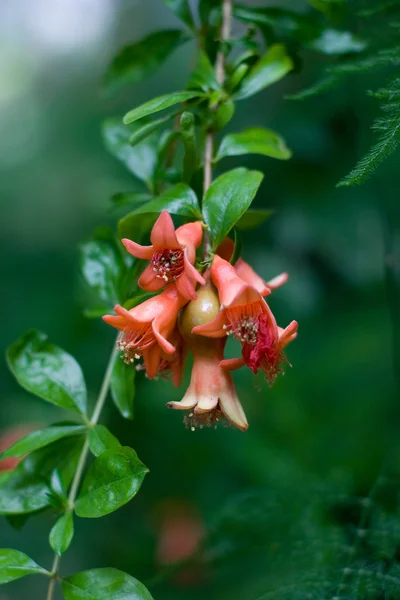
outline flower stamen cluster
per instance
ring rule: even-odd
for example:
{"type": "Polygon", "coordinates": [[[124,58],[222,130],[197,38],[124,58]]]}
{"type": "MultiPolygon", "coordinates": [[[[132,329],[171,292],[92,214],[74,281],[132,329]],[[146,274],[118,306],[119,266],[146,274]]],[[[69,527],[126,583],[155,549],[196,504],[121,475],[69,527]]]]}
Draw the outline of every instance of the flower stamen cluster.
{"type": "Polygon", "coordinates": [[[184,252],[180,249],[166,249],[168,250],[154,252],[151,261],[152,266],[157,278],[163,279],[167,284],[174,281],[181,276],[184,270],[184,252]]]}

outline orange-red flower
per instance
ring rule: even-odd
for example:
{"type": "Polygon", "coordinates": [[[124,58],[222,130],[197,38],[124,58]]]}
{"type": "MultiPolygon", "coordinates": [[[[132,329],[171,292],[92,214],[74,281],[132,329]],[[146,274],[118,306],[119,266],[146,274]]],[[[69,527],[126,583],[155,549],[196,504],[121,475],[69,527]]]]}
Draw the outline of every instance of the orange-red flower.
{"type": "Polygon", "coordinates": [[[152,246],[142,246],[128,239],[124,238],[122,242],[130,254],[137,258],[149,260],[150,263],[139,278],[138,285],[144,290],[153,292],[161,289],[169,283],[174,282],[180,294],[187,299],[196,299],[195,289],[196,283],[204,284],[204,279],[193,265],[195,260],[196,249],[202,242],[202,225],[200,221],[185,224],[176,230],[170,215],[165,209],[160,215],[153,227],[150,238],[152,246]]]}
{"type": "Polygon", "coordinates": [[[264,373],[269,383],[273,383],[277,375],[281,370],[281,364],[285,359],[283,348],[297,336],[297,324],[294,320],[284,331],[277,326],[274,315],[258,290],[238,276],[235,268],[216,254],[211,269],[211,276],[218,290],[222,308],[216,317],[207,323],[193,328],[193,334],[215,338],[220,338],[231,334],[242,343],[242,359],[222,360],[220,366],[231,371],[246,364],[255,374],[260,368],[264,373]]]}
{"type": "Polygon", "coordinates": [[[160,362],[164,356],[174,354],[176,349],[169,339],[174,329],[179,310],[188,302],[178,292],[175,284],[171,284],[160,294],[151,298],[128,311],[120,305],[116,305],[114,309],[117,315],[107,315],[103,317],[104,321],[121,331],[117,344],[123,355],[124,361],[129,364],[142,357],[145,365],[147,376],[151,378],[155,377],[160,367],[160,362]]]}
{"type": "Polygon", "coordinates": [[[247,430],[248,424],[243,409],[238,398],[232,378],[228,370],[221,368],[226,337],[222,339],[209,339],[191,335],[193,326],[204,321],[217,314],[219,307],[219,300],[214,290],[208,285],[199,291],[197,300],[190,303],[183,313],[180,329],[185,340],[193,355],[193,364],[190,384],[181,402],[170,402],[166,405],[170,408],[190,411],[185,421],[193,430],[197,427],[216,425],[221,421],[226,421],[230,424],[242,430],[247,430]]]}

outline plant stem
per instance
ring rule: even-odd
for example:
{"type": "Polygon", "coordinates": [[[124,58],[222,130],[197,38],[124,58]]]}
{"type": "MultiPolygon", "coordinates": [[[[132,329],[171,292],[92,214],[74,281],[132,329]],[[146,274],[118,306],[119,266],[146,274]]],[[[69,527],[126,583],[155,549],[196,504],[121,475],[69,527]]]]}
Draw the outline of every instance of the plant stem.
{"type": "MultiPolygon", "coordinates": [[[[203,183],[203,198],[212,183],[212,162],[214,150],[214,133],[213,129],[209,129],[206,133],[204,150],[203,183]]],[[[231,34],[232,18],[232,6],[233,0],[223,0],[222,15],[222,22],[220,36],[220,42],[223,44],[229,40],[231,34]]],[[[215,68],[215,72],[217,81],[222,87],[225,80],[225,62],[224,47],[217,53],[215,68]]],[[[203,237],[204,255],[204,259],[207,259],[210,248],[210,238],[208,230],[206,229],[203,237]]]]}
{"type": "MultiPolygon", "coordinates": [[[[212,163],[214,144],[214,133],[213,129],[209,129],[206,134],[204,153],[204,168],[203,191],[205,193],[211,185],[212,179],[212,163]]],[[[223,44],[229,40],[231,34],[232,16],[232,0],[223,0],[223,16],[220,37],[220,42],[223,44]]],[[[217,81],[222,87],[225,80],[225,58],[223,46],[217,53],[215,68],[215,72],[217,81]]]]}
{"type": "MultiPolygon", "coordinates": [[[[110,384],[114,364],[118,351],[116,345],[114,344],[113,350],[110,356],[97,400],[89,424],[90,427],[95,426],[99,419],[106,400],[110,384]]],[[[73,510],[74,505],[82,478],[89,451],[89,444],[88,437],[86,437],[79,459],[77,467],[68,496],[68,510],[73,510]]],[[[60,564],[61,556],[55,554],[52,567],[51,577],[48,588],[46,600],[52,600],[54,591],[55,582],[58,578],[58,573],[60,564]]]]}

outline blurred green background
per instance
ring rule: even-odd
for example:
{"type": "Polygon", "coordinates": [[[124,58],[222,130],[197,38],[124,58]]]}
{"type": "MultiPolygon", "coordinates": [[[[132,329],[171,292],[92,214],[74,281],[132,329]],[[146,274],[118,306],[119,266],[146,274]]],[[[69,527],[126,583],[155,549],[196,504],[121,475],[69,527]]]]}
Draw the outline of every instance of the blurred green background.
{"type": "MultiPolygon", "coordinates": [[[[396,156],[365,187],[335,190],[335,183],[348,172],[370,141],[368,128],[377,108],[365,95],[365,84],[355,77],[342,88],[301,104],[282,100],[284,94],[298,90],[315,79],[321,65],[314,55],[303,53],[303,70],[240,105],[229,129],[236,131],[249,126],[266,126],[281,132],[295,156],[287,163],[258,156],[225,160],[224,169],[241,164],[265,171],[265,177],[255,205],[277,210],[267,224],[244,236],[244,257],[267,279],[286,269],[291,276],[286,286],[274,293],[270,303],[282,327],[295,318],[299,323],[299,338],[287,349],[291,365],[272,389],[244,369],[234,377],[250,426],[246,434],[230,429],[191,431],[184,428],[181,414],[166,410],[165,402],[180,399],[184,390],[138,376],[134,422],[124,422],[110,402],[101,420],[125,443],[133,446],[150,471],[138,496],[123,509],[100,520],[77,520],[75,542],[62,560],[62,574],[100,566],[117,566],[147,583],[155,597],[175,600],[193,598],[255,600],[286,581],[293,568],[307,572],[317,556],[311,550],[307,566],[301,564],[301,551],[292,562],[294,547],[288,538],[295,530],[306,539],[337,526],[353,518],[315,518],[316,504],[333,493],[361,496],[367,494],[388,454],[397,452],[399,386],[396,382],[395,338],[386,279],[387,266],[399,270],[398,166],[396,156]],[[173,524],[176,514],[187,515],[188,536],[204,528],[210,537],[205,564],[189,567],[180,575],[165,573],[159,558],[161,540],[171,522],[172,544],[180,545],[173,524]],[[280,566],[270,560],[273,548],[285,548],[280,566]]],[[[99,80],[112,55],[123,45],[157,28],[180,25],[159,0],[16,0],[0,3],[0,151],[2,344],[4,348],[30,327],[46,331],[51,340],[75,356],[83,367],[92,399],[97,393],[115,334],[100,320],[86,320],[82,313],[85,287],[78,270],[78,244],[98,226],[117,222],[108,198],[114,193],[139,189],[134,179],[103,148],[99,127],[104,117],[120,115],[149,97],[184,87],[193,62],[194,46],[177,50],[156,75],[112,100],[102,95],[99,80]]],[[[0,430],[4,433],[10,426],[47,424],[65,415],[20,389],[1,361],[0,430]]],[[[45,567],[50,567],[52,556],[46,538],[55,516],[47,512],[15,531],[3,518],[0,523],[0,546],[23,550],[45,567]]],[[[0,589],[0,600],[44,598],[46,580],[25,579],[0,589]]],[[[287,7],[303,10],[303,3],[287,1],[287,7]]]]}

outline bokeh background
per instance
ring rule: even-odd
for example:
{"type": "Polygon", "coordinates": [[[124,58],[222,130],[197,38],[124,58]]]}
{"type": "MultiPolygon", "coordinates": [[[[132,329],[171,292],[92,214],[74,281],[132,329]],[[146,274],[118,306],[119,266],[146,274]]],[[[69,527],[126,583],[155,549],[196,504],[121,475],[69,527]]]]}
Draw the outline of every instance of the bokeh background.
{"type": "MultiPolygon", "coordinates": [[[[256,156],[242,160],[226,159],[224,169],[242,164],[265,171],[265,179],[255,205],[277,210],[271,221],[244,237],[244,257],[267,279],[286,269],[291,274],[288,284],[274,294],[270,302],[282,327],[295,318],[299,323],[299,337],[287,351],[292,366],[271,390],[249,372],[237,372],[235,379],[251,428],[245,433],[230,429],[191,431],[184,428],[181,415],[165,409],[166,401],[179,399],[184,390],[138,377],[134,421],[124,423],[110,401],[102,420],[124,442],[134,447],[150,471],[137,498],[118,512],[100,520],[77,520],[75,541],[62,560],[62,574],[100,566],[117,566],[147,583],[156,599],[251,600],[267,598],[266,592],[284,585],[294,570],[310,572],[320,550],[311,551],[310,539],[343,534],[343,523],[356,523],[358,511],[328,517],[321,507],[344,495],[361,497],[368,494],[387,456],[396,453],[399,422],[399,388],[393,301],[387,274],[398,269],[398,158],[391,159],[367,185],[354,189],[334,188],[371,141],[368,128],[377,108],[365,95],[365,83],[355,77],[340,89],[301,104],[283,100],[283,95],[298,90],[315,79],[323,61],[304,52],[302,70],[238,106],[231,130],[263,125],[281,132],[295,156],[287,163],[256,156]],[[208,538],[206,556],[177,573],[163,567],[164,559],[183,555],[203,533],[208,538]]],[[[115,192],[139,190],[137,182],[103,147],[100,130],[103,118],[121,114],[152,96],[184,87],[196,50],[190,45],[176,51],[155,76],[112,99],[103,96],[99,80],[115,50],[157,28],[180,25],[159,0],[15,0],[0,2],[0,235],[2,320],[1,343],[4,348],[30,327],[39,328],[81,362],[93,400],[98,390],[114,335],[101,320],[87,320],[83,315],[84,284],[78,271],[78,244],[98,226],[117,222],[108,198],[115,192]]],[[[45,425],[65,415],[19,388],[9,373],[1,360],[0,437],[11,427],[45,425]]],[[[49,568],[52,558],[46,536],[56,517],[48,511],[16,532],[3,518],[0,522],[0,547],[18,547],[49,568]]],[[[25,579],[0,589],[0,600],[43,598],[46,581],[25,579]]],[[[303,11],[305,4],[288,0],[286,6],[303,11]]]]}

